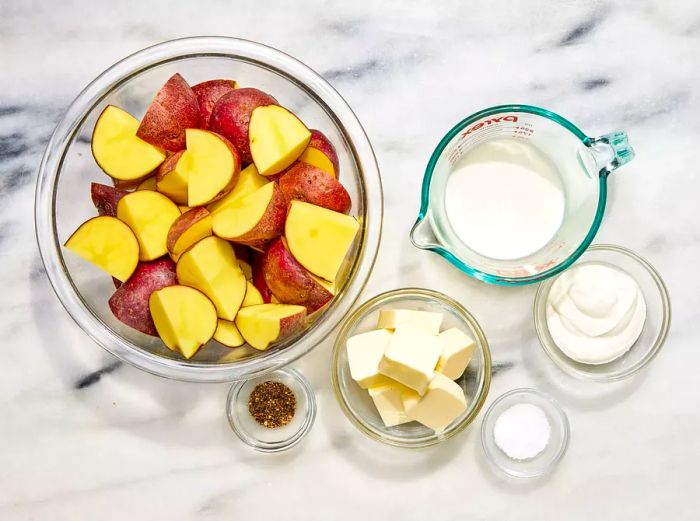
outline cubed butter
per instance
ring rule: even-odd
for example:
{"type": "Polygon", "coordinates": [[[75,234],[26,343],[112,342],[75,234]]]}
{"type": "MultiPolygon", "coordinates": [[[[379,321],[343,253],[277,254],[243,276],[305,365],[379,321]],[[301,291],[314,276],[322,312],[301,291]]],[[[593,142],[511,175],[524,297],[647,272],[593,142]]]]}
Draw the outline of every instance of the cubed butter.
{"type": "Polygon", "coordinates": [[[388,383],[375,386],[369,388],[369,393],[372,398],[385,426],[389,427],[413,421],[405,415],[402,397],[402,393],[407,392],[415,393],[398,382],[388,381],[388,383]]]}
{"type": "Polygon", "coordinates": [[[437,433],[441,432],[466,410],[466,399],[462,388],[454,381],[440,373],[435,373],[424,395],[418,400],[413,399],[403,400],[406,416],[432,429],[437,433]]]}
{"type": "Polygon", "coordinates": [[[381,310],[379,316],[377,328],[395,329],[400,326],[408,325],[421,330],[429,334],[438,335],[443,318],[442,313],[427,312],[414,310],[397,309],[393,310],[381,310]]]}
{"type": "Polygon", "coordinates": [[[356,335],[348,339],[346,345],[348,360],[351,376],[361,387],[366,389],[372,386],[388,382],[388,379],[379,372],[379,365],[385,351],[393,335],[392,332],[385,329],[379,329],[356,335]]]}
{"type": "Polygon", "coordinates": [[[457,328],[452,328],[442,332],[438,336],[442,344],[442,352],[438,361],[435,371],[443,374],[454,381],[461,377],[468,365],[473,355],[476,345],[473,339],[457,328]]]}
{"type": "Polygon", "coordinates": [[[426,333],[424,330],[405,325],[397,327],[379,363],[379,372],[409,387],[422,395],[433,377],[435,367],[442,351],[442,345],[437,335],[426,333]]]}

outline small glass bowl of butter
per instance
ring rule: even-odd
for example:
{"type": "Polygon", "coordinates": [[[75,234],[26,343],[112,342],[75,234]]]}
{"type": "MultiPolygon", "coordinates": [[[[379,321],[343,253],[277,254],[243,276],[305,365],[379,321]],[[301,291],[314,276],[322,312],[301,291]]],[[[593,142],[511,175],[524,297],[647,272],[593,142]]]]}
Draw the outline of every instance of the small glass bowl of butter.
{"type": "MultiPolygon", "coordinates": [[[[558,345],[554,338],[557,332],[551,329],[549,304],[552,288],[566,272],[554,278],[544,281],[538,288],[534,304],[534,321],[538,337],[545,352],[560,369],[576,377],[602,382],[617,381],[637,373],[653,359],[662,347],[669,331],[671,318],[671,305],[668,291],[660,275],[649,262],[630,250],[619,246],[604,244],[599,244],[590,247],[569,270],[573,270],[588,265],[596,265],[615,269],[630,277],[638,288],[640,301],[644,303],[645,309],[641,320],[643,324],[636,332],[630,347],[625,346],[624,352],[612,359],[596,361],[578,360],[567,354],[566,348],[558,345]]],[[[595,316],[597,310],[592,310],[592,317],[587,317],[590,325],[591,318],[600,323],[602,316],[595,316]]],[[[597,306],[605,300],[605,295],[601,295],[597,306]]],[[[618,323],[613,332],[621,328],[618,323]]],[[[586,303],[590,305],[591,295],[586,303]]],[[[599,344],[591,344],[592,349],[599,344]]]]}
{"type": "MultiPolygon", "coordinates": [[[[490,387],[491,377],[491,358],[488,343],[480,326],[471,314],[460,304],[446,295],[430,290],[415,288],[405,288],[380,294],[361,305],[344,321],[336,339],[332,359],[332,381],[337,400],[347,418],[363,433],[373,439],[390,445],[408,448],[417,448],[430,446],[448,439],[462,431],[473,422],[484,404],[490,387]],[[361,334],[376,331],[381,335],[380,314],[395,311],[418,311],[439,314],[443,317],[438,329],[443,332],[459,330],[474,341],[466,371],[455,380],[464,396],[467,405],[452,422],[436,431],[416,421],[408,421],[388,427],[378,410],[378,396],[372,396],[372,391],[381,388],[381,384],[368,390],[366,385],[360,386],[351,372],[348,354],[348,340],[361,334]]],[[[431,386],[446,379],[438,375],[431,382],[431,386]]],[[[424,418],[426,422],[436,421],[436,418],[424,418]]],[[[428,389],[423,396],[428,396],[428,389]]]]}

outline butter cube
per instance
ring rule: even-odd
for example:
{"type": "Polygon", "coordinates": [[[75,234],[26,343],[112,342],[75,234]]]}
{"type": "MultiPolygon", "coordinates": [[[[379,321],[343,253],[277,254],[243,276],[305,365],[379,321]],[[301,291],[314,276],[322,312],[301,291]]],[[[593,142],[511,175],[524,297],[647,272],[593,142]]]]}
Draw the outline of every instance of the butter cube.
{"type": "Polygon", "coordinates": [[[437,433],[441,432],[466,410],[466,399],[462,388],[454,381],[440,373],[435,373],[424,395],[418,400],[412,399],[404,400],[406,416],[432,429],[437,433]]]}
{"type": "Polygon", "coordinates": [[[352,378],[357,382],[359,386],[366,389],[372,386],[388,382],[388,379],[379,373],[379,365],[383,355],[393,335],[390,331],[383,329],[379,329],[356,335],[347,340],[346,347],[348,358],[348,362],[352,378]]]}
{"type": "Polygon", "coordinates": [[[368,388],[369,393],[372,398],[385,426],[389,427],[413,421],[405,415],[402,397],[402,392],[415,392],[396,382],[388,381],[390,382],[368,388]]]}
{"type": "Polygon", "coordinates": [[[429,334],[438,335],[443,317],[441,313],[428,312],[422,311],[399,309],[394,310],[381,310],[379,316],[377,328],[395,329],[400,326],[408,325],[421,330],[429,334]]]}
{"type": "Polygon", "coordinates": [[[408,326],[398,326],[395,331],[389,343],[379,364],[379,372],[414,390],[422,396],[433,376],[435,367],[442,351],[442,345],[437,335],[427,333],[423,330],[408,326]]]}
{"type": "Polygon", "coordinates": [[[452,328],[442,332],[438,336],[442,343],[442,352],[438,361],[435,371],[443,374],[452,380],[456,380],[461,377],[468,365],[473,355],[476,345],[473,339],[457,328],[452,328]]]}

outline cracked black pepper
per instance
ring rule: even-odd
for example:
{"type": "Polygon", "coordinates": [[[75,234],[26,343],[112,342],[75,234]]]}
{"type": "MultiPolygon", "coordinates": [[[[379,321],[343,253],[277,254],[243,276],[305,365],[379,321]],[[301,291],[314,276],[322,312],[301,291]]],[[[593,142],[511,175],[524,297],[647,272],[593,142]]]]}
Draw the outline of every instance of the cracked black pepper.
{"type": "Polygon", "coordinates": [[[250,394],[248,405],[249,412],[256,422],[268,428],[275,428],[283,426],[289,423],[294,416],[296,408],[296,400],[294,394],[291,389],[281,382],[270,381],[266,381],[257,385],[250,394]]]}

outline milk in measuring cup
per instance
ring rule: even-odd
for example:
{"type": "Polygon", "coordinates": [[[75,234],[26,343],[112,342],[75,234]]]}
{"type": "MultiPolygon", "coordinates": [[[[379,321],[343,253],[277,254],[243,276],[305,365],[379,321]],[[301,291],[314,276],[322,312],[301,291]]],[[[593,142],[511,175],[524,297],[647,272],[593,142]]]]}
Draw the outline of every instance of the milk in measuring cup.
{"type": "Polygon", "coordinates": [[[561,177],[556,166],[534,146],[523,140],[515,138],[501,138],[480,143],[466,153],[454,166],[447,182],[445,198],[445,211],[455,233],[469,248],[486,257],[503,260],[525,257],[539,250],[549,242],[562,224],[565,206],[565,201],[561,177]]]}

